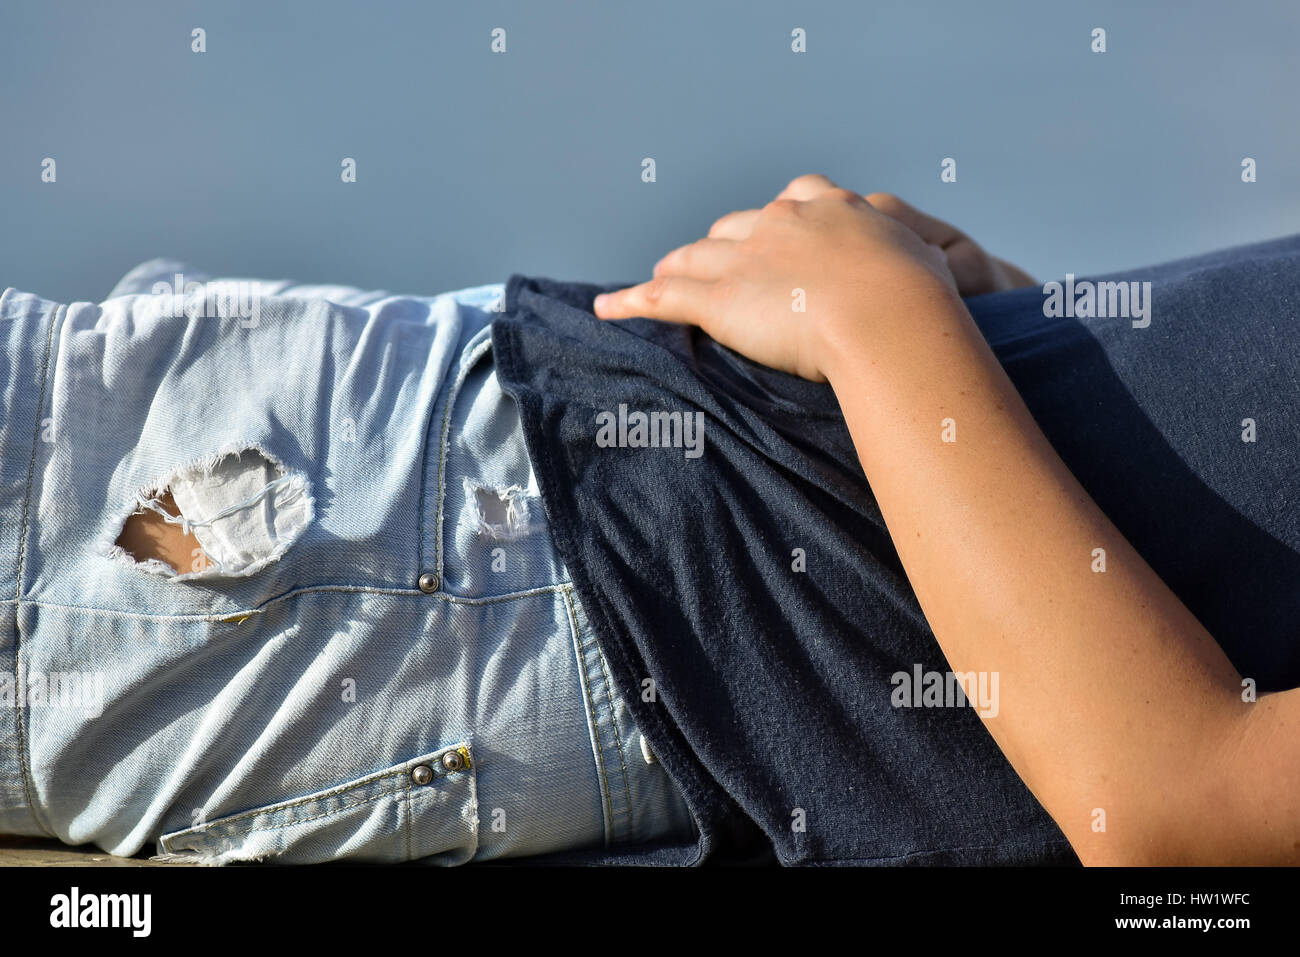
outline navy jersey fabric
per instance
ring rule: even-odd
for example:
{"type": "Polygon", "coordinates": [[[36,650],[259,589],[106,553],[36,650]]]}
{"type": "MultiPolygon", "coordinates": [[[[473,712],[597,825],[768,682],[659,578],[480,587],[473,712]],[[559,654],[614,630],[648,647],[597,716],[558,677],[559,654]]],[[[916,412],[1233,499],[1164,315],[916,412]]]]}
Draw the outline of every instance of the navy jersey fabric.
{"type": "MultiPolygon", "coordinates": [[[[891,675],[948,669],[901,568],[831,389],[755,365],[693,328],[642,320],[602,323],[591,314],[592,298],[609,287],[513,276],[492,336],[498,378],[516,400],[555,541],[637,722],[658,758],[681,785],[702,832],[696,844],[623,848],[562,858],[574,862],[684,864],[769,854],[782,864],[1045,864],[1078,862],[1061,833],[1004,759],[971,707],[895,707],[891,675]],[[600,422],[623,411],[703,413],[703,453],[598,442],[600,422]]],[[[1102,278],[1151,283],[1149,325],[1118,317],[1048,317],[1041,288],[968,299],[977,322],[1050,441],[1107,514],[1221,643],[1239,670],[1266,691],[1300,685],[1300,644],[1290,635],[1300,604],[1300,522],[1292,503],[1300,461],[1294,426],[1300,411],[1300,351],[1294,348],[1300,288],[1300,236],[1102,278]]]]}

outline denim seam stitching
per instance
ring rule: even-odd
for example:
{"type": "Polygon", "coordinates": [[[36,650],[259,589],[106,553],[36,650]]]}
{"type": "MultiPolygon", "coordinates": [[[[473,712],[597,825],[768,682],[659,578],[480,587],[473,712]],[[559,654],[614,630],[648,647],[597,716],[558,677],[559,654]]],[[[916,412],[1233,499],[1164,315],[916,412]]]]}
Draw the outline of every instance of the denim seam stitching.
{"type": "MultiPolygon", "coordinates": [[[[236,829],[238,834],[249,835],[283,829],[320,820],[357,808],[399,795],[397,790],[393,789],[355,803],[342,805],[326,812],[308,817],[272,825],[236,829]]],[[[217,839],[230,829],[227,826],[250,815],[242,816],[213,824],[210,830],[200,830],[195,833],[206,843],[211,839],[217,839]]],[[[181,836],[184,832],[165,838],[167,846],[163,849],[169,852],[173,851],[175,839],[181,836]]],[[[409,798],[410,787],[405,788],[409,798]]],[[[253,815],[266,812],[249,812],[253,815]]]]}
{"type": "MultiPolygon", "coordinates": [[[[388,772],[379,776],[365,779],[299,799],[265,806],[213,821],[198,830],[215,830],[261,814],[279,813],[356,790],[367,785],[383,782],[386,778],[398,778],[408,774],[405,770],[388,772]]],[[[357,806],[396,792],[396,788],[391,788],[383,794],[351,806],[357,806]]]]}
{"type": "MultiPolygon", "coordinates": [[[[66,316],[67,305],[58,305],[50,318],[40,376],[41,382],[35,414],[36,420],[32,438],[32,450],[22,512],[16,572],[15,613],[15,687],[20,686],[19,673],[24,642],[20,626],[24,567],[29,514],[41,428],[41,417],[44,406],[55,333],[62,317],[66,316]]],[[[23,704],[19,703],[15,710],[16,745],[20,760],[24,794],[28,811],[37,825],[49,836],[56,836],[40,817],[33,799],[30,762],[23,704]]]]}
{"type": "Polygon", "coordinates": [[[358,594],[383,594],[421,599],[426,602],[431,598],[454,604],[477,606],[508,602],[562,591],[569,587],[569,582],[556,584],[480,598],[470,598],[445,594],[430,595],[410,589],[382,589],[363,586],[309,586],[293,590],[254,607],[210,614],[172,615],[142,613],[27,599],[22,601],[6,600],[3,604],[38,607],[156,621],[209,621],[223,624],[236,617],[260,614],[262,610],[300,595],[321,592],[332,592],[358,594]]]}
{"type": "Polygon", "coordinates": [[[590,690],[590,679],[585,658],[582,652],[584,644],[569,589],[564,589],[563,592],[571,628],[577,645],[576,656],[578,660],[580,681],[591,719],[591,726],[594,737],[596,760],[602,786],[602,811],[605,817],[605,842],[607,847],[612,843],[615,836],[613,807],[605,764],[604,745],[602,740],[596,706],[590,690]]]}
{"type": "MultiPolygon", "coordinates": [[[[480,799],[478,789],[478,765],[476,757],[470,767],[474,768],[474,773],[470,775],[468,784],[470,793],[470,804],[473,816],[472,823],[472,846],[465,861],[472,861],[479,852],[481,845],[480,799]]],[[[465,748],[472,748],[474,737],[471,732],[465,748]]]]}
{"type": "MultiPolygon", "coordinates": [[[[191,831],[198,834],[211,833],[243,820],[263,814],[278,813],[349,792],[368,785],[382,782],[389,778],[407,778],[410,772],[404,768],[372,775],[355,782],[299,799],[265,806],[214,821],[197,829],[188,829],[166,836],[169,841],[191,831]]],[[[358,807],[397,794],[398,787],[391,787],[382,793],[354,804],[346,805],[327,813],[275,826],[281,827],[318,819],[349,808],[358,807]]],[[[434,763],[433,759],[441,754],[457,750],[467,745],[459,744],[434,752],[429,757],[430,766],[434,763]]],[[[436,780],[445,780],[462,771],[438,773],[435,769],[436,780]]],[[[471,759],[471,763],[461,770],[466,771],[477,767],[477,759],[471,759]]],[[[252,833],[259,830],[270,830],[276,828],[254,828],[245,833],[252,833]]],[[[404,787],[407,792],[412,790],[408,780],[404,787]]]]}
{"type": "Polygon", "coordinates": [[[396,796],[402,796],[409,797],[410,790],[408,786],[399,790],[394,789],[354,803],[341,805],[336,808],[312,816],[276,824],[248,828],[243,830],[243,834],[254,834],[288,828],[301,824],[320,820],[334,816],[345,811],[361,807],[396,796]]]}
{"type": "Polygon", "coordinates": [[[438,395],[436,391],[423,423],[422,431],[424,436],[421,452],[420,484],[417,509],[416,576],[423,574],[424,568],[425,538],[424,534],[427,493],[429,446],[432,440],[431,430],[436,419],[436,412],[438,400],[438,395]]]}
{"type": "Polygon", "coordinates": [[[606,696],[609,705],[611,721],[614,727],[615,735],[615,742],[622,772],[627,812],[628,824],[630,828],[632,803],[629,778],[625,754],[622,743],[622,734],[617,717],[613,694],[613,683],[609,674],[604,656],[598,640],[593,631],[591,638],[604,679],[606,696]]]}
{"type": "MultiPolygon", "coordinates": [[[[468,375],[491,349],[491,339],[489,335],[467,355],[463,354],[454,380],[448,392],[439,445],[439,455],[435,555],[435,572],[438,577],[438,590],[442,589],[444,583],[443,552],[445,489],[446,466],[449,450],[450,421],[457,399],[468,375]]],[[[423,549],[423,537],[421,533],[421,549],[423,549]]]]}

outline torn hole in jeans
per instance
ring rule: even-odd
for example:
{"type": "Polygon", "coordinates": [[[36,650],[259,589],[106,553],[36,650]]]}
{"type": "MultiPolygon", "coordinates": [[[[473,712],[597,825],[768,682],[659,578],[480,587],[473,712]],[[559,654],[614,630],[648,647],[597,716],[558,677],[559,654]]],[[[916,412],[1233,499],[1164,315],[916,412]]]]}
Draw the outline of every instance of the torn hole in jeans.
{"type": "Polygon", "coordinates": [[[217,577],[247,577],[280,558],[312,520],[314,505],[305,475],[290,470],[264,450],[254,445],[220,452],[180,468],[140,491],[109,550],[110,556],[139,570],[167,576],[173,581],[217,577]]]}
{"type": "Polygon", "coordinates": [[[466,497],[466,508],[480,536],[495,540],[509,541],[527,534],[529,529],[529,499],[521,485],[513,485],[499,489],[481,485],[466,477],[463,481],[466,497]]]}

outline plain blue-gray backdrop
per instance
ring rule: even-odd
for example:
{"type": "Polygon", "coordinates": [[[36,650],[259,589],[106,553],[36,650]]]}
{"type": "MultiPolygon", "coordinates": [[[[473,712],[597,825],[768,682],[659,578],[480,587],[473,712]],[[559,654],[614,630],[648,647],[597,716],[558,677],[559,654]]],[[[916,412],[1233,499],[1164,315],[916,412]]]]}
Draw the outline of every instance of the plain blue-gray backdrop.
{"type": "Polygon", "coordinates": [[[966,229],[989,248],[1043,277],[1139,265],[1300,230],[1300,132],[1296,101],[1300,6],[1295,0],[1201,2],[855,2],[531,0],[524,2],[193,0],[2,0],[0,30],[0,283],[61,300],[102,299],[122,272],[143,259],[167,255],[220,275],[288,277],[423,294],[503,279],[514,271],[596,281],[639,280],[664,251],[700,236],[722,212],[763,204],[799,172],[821,171],[861,191],[889,190],[966,229]],[[358,183],[341,183],[340,161],[356,158],[358,183]],[[1091,29],[1106,28],[1108,52],[1091,53],[1091,29]],[[940,182],[942,158],[957,159],[957,183],[940,182]],[[1258,183],[1241,182],[1241,159],[1258,162],[1258,183]],[[207,53],[191,53],[192,28],[206,29],[207,53]],[[57,161],[57,183],[40,182],[43,158],[57,161]],[[507,53],[489,50],[494,27],[506,29],[507,53]],[[807,53],[791,52],[793,28],[807,30],[807,53]],[[656,159],[657,182],[641,182],[642,158],[656,159]]]}

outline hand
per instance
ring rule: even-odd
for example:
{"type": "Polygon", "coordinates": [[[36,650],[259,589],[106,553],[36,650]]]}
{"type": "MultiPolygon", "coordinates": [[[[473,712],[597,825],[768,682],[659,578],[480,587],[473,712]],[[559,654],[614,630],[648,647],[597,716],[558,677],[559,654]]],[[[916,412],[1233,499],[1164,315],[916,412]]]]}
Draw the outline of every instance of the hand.
{"type": "Polygon", "coordinates": [[[815,381],[824,381],[845,327],[887,334],[893,324],[923,315],[934,317],[943,311],[930,308],[937,296],[950,301],[962,292],[962,282],[977,290],[1013,280],[963,234],[891,197],[875,194],[879,205],[818,175],[798,177],[764,209],[733,212],[716,221],[706,238],[670,252],[655,267],[653,280],[596,299],[595,312],[602,320],[638,316],[699,325],[716,340],[755,361],[815,381]],[[799,312],[801,290],[804,310],[799,312]]]}
{"type": "Polygon", "coordinates": [[[883,193],[874,193],[865,197],[873,207],[909,227],[926,242],[940,248],[955,279],[960,296],[967,297],[1039,285],[1035,279],[1014,265],[989,254],[972,239],[948,223],[921,212],[895,196],[883,193]]]}
{"type": "Polygon", "coordinates": [[[641,316],[698,325],[714,339],[757,362],[816,381],[825,381],[841,326],[886,325],[907,316],[921,300],[938,292],[955,299],[956,285],[941,249],[925,243],[913,230],[877,210],[860,195],[837,187],[824,177],[798,177],[766,208],[727,215],[715,223],[707,237],[672,251],[655,266],[653,280],[596,298],[595,311],[602,320],[641,316]]]}
{"type": "MultiPolygon", "coordinates": [[[[864,197],[874,208],[913,230],[924,241],[941,249],[961,296],[966,297],[1039,285],[1037,280],[1013,264],[989,254],[975,241],[952,225],[922,212],[894,195],[885,193],[872,193],[864,197]]],[[[796,179],[782,195],[804,198],[836,186],[828,179],[815,173],[796,179]]],[[[746,210],[729,214],[718,222],[727,221],[729,230],[748,236],[760,211],[746,210]]]]}

